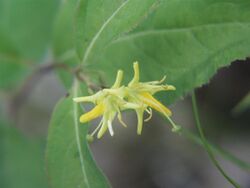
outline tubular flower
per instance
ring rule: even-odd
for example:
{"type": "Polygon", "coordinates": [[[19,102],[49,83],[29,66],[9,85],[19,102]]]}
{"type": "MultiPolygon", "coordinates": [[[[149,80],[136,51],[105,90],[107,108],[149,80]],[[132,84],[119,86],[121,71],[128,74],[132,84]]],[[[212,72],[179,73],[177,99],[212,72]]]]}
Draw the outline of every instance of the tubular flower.
{"type": "Polygon", "coordinates": [[[154,94],[161,91],[175,90],[175,87],[171,85],[163,85],[165,78],[164,76],[161,81],[142,82],[139,81],[139,67],[138,62],[133,63],[134,73],[134,77],[127,86],[121,85],[122,80],[123,76],[123,71],[119,70],[114,84],[110,89],[104,89],[91,96],[80,97],[72,99],[76,102],[90,102],[96,105],[94,108],[88,112],[80,116],[80,122],[85,123],[102,116],[100,123],[90,136],[91,136],[91,139],[98,130],[97,138],[101,138],[108,129],[112,137],[114,134],[112,126],[112,123],[116,116],[122,125],[126,127],[126,125],[122,119],[121,112],[128,109],[132,109],[136,111],[138,121],[137,126],[137,134],[141,134],[143,125],[143,118],[145,110],[150,116],[146,119],[144,121],[148,121],[152,116],[152,109],[156,110],[165,116],[170,122],[173,127],[172,131],[177,131],[181,128],[174,124],[170,118],[171,114],[171,111],[159,101],[153,97],[154,94]]]}
{"type": "Polygon", "coordinates": [[[76,102],[90,102],[95,104],[96,105],[93,109],[86,113],[80,116],[80,121],[81,123],[85,123],[92,120],[98,118],[96,117],[102,116],[102,118],[98,126],[97,127],[90,136],[93,136],[98,130],[97,138],[101,138],[106,131],[109,130],[111,136],[115,135],[114,134],[112,126],[112,122],[117,114],[118,119],[122,125],[126,127],[126,124],[123,122],[121,114],[121,110],[129,109],[133,109],[137,108],[137,104],[130,103],[124,100],[125,94],[124,86],[120,86],[121,84],[122,79],[123,75],[123,71],[119,70],[117,74],[116,80],[112,87],[109,89],[104,89],[100,91],[95,94],[90,96],[74,98],[73,100],[76,102]]]}
{"type": "MultiPolygon", "coordinates": [[[[162,80],[158,81],[144,82],[140,82],[139,79],[139,66],[138,62],[134,62],[133,66],[134,70],[134,76],[130,83],[129,83],[127,88],[128,92],[128,101],[132,103],[137,104],[141,106],[141,108],[137,109],[135,109],[137,116],[138,122],[137,129],[137,133],[141,135],[143,123],[142,121],[144,112],[145,110],[150,115],[148,119],[145,120],[148,121],[152,116],[152,108],[157,111],[164,115],[164,116],[170,120],[169,117],[172,114],[170,110],[160,102],[152,96],[156,93],[162,91],[175,90],[175,87],[171,85],[165,85],[161,84],[165,81],[165,75],[162,80]]],[[[171,130],[176,131],[177,131],[181,128],[173,123],[172,122],[173,129],[171,130]]]]}

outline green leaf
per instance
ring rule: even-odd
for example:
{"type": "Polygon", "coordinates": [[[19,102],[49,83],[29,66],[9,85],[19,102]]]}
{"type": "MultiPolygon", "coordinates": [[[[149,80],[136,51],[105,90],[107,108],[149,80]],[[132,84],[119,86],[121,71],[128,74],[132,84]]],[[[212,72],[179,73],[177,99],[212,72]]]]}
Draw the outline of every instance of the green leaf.
{"type": "Polygon", "coordinates": [[[47,166],[50,183],[52,188],[67,188],[71,187],[88,188],[104,188],[109,186],[107,181],[101,172],[96,165],[91,155],[86,138],[88,130],[88,125],[80,125],[78,122],[81,111],[78,104],[73,103],[72,97],[79,96],[78,84],[76,83],[71,94],[71,97],[61,100],[55,109],[52,118],[50,125],[48,138],[47,151],[47,166]]]}
{"type": "Polygon", "coordinates": [[[44,54],[45,50],[48,46],[51,37],[52,27],[58,4],[59,4],[59,0],[35,0],[37,1],[29,0],[10,0],[6,1],[4,0],[0,0],[0,33],[4,33],[13,43],[19,53],[26,59],[34,59],[41,58],[44,54]]]}
{"type": "MultiPolygon", "coordinates": [[[[53,49],[54,57],[57,63],[62,63],[66,64],[66,66],[72,67],[80,63],[80,60],[76,54],[74,37],[74,21],[77,4],[77,0],[69,0],[67,1],[63,1],[60,6],[58,14],[56,18],[54,26],[53,41],[53,49]]],[[[66,70],[58,70],[59,75],[66,87],[69,88],[71,87],[73,79],[72,80],[72,75],[67,72],[64,71],[66,70]]]]}
{"type": "Polygon", "coordinates": [[[60,6],[59,9],[55,22],[53,30],[53,42],[54,52],[57,57],[61,57],[62,60],[67,59],[62,57],[66,55],[64,54],[70,54],[71,51],[74,51],[74,34],[73,36],[74,28],[74,18],[77,5],[77,0],[72,0],[70,1],[63,1],[60,6]]]}
{"type": "Polygon", "coordinates": [[[48,187],[44,168],[44,156],[43,151],[44,145],[42,141],[31,139],[27,139],[16,130],[13,127],[7,126],[1,120],[0,125],[0,167],[0,187],[7,188],[40,188],[44,188],[48,187]]]}
{"type": "Polygon", "coordinates": [[[29,0],[0,0],[0,71],[0,89],[8,89],[14,87],[27,76],[27,72],[31,70],[34,64],[44,58],[51,41],[52,27],[58,4],[59,4],[59,0],[35,0],[37,1],[29,0]]]}
{"type": "Polygon", "coordinates": [[[16,86],[17,82],[22,80],[25,75],[27,75],[27,70],[29,70],[29,66],[28,62],[27,62],[21,58],[19,53],[15,46],[8,36],[7,36],[0,31],[0,88],[3,89],[9,89],[15,86],[16,86]]]}
{"type": "Polygon", "coordinates": [[[30,69],[26,64],[21,62],[21,61],[16,60],[12,60],[6,59],[5,60],[0,58],[0,89],[10,89],[16,86],[17,86],[18,82],[22,81],[27,74],[30,69]]]}
{"type": "MultiPolygon", "coordinates": [[[[167,83],[172,84],[178,89],[173,92],[164,93],[164,99],[167,99],[167,103],[171,103],[191,90],[208,82],[210,78],[214,75],[219,68],[227,65],[234,60],[244,58],[250,55],[250,2],[246,0],[231,1],[227,0],[164,0],[154,14],[150,15],[137,29],[123,36],[121,36],[96,54],[93,48],[93,57],[87,69],[102,70],[105,77],[110,85],[118,68],[125,70],[125,76],[126,82],[132,78],[132,61],[139,61],[141,70],[141,77],[143,81],[158,80],[164,75],[167,75],[167,83]]],[[[81,51],[86,51],[86,45],[80,47],[81,51]]],[[[105,38],[102,34],[99,38],[105,38]]],[[[82,31],[82,35],[87,34],[82,31]]]]}
{"type": "Polygon", "coordinates": [[[141,0],[116,0],[96,1],[80,0],[80,2],[76,18],[76,39],[77,51],[81,59],[83,64],[92,63],[91,57],[99,56],[99,53],[102,53],[104,47],[117,37],[129,31],[135,27],[149,12],[153,6],[156,2],[156,0],[143,0],[143,4],[141,0]]]}

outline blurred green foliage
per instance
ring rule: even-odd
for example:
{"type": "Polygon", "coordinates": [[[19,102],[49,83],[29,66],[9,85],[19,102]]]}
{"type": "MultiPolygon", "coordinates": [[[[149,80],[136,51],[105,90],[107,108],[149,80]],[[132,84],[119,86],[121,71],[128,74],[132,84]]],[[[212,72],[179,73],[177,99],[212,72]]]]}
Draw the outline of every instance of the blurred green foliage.
{"type": "Polygon", "coordinates": [[[34,187],[39,188],[47,188],[47,179],[45,171],[44,154],[44,149],[45,145],[44,141],[40,141],[35,139],[27,139],[14,128],[9,124],[1,120],[0,125],[0,162],[1,166],[0,171],[0,184],[2,188],[30,188],[34,187]]]}
{"type": "Polygon", "coordinates": [[[59,0],[10,0],[6,1],[4,0],[0,0],[0,62],[1,66],[0,73],[0,88],[6,88],[10,89],[13,85],[18,85],[21,80],[27,75],[28,71],[32,70],[33,66],[44,59],[45,55],[48,51],[48,47],[50,46],[55,15],[56,15],[58,10],[59,0]]]}

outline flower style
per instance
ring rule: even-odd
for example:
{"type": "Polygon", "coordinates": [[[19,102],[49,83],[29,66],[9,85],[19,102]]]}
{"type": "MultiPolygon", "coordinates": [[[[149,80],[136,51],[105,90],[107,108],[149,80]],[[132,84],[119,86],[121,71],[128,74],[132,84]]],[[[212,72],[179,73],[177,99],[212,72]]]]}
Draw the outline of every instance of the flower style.
{"type": "Polygon", "coordinates": [[[112,126],[112,122],[116,116],[121,124],[125,127],[127,126],[122,119],[121,112],[128,109],[132,109],[136,112],[138,121],[137,130],[137,134],[141,134],[143,125],[143,115],[145,110],[150,116],[144,121],[148,121],[152,116],[152,109],[154,109],[162,114],[169,120],[173,127],[173,131],[179,131],[179,126],[175,125],[169,117],[171,115],[171,111],[165,106],[152,96],[157,92],[162,91],[175,90],[175,87],[171,85],[163,85],[165,77],[159,81],[145,82],[139,82],[139,67],[138,62],[133,63],[134,72],[134,76],[128,86],[121,85],[123,74],[123,70],[118,70],[116,79],[114,85],[109,89],[104,89],[91,96],[79,97],[72,99],[76,102],[91,102],[96,105],[93,109],[86,113],[80,116],[80,122],[85,123],[94,119],[98,117],[102,116],[100,123],[90,136],[93,137],[98,130],[97,138],[101,138],[108,129],[112,137],[114,134],[112,126]]]}

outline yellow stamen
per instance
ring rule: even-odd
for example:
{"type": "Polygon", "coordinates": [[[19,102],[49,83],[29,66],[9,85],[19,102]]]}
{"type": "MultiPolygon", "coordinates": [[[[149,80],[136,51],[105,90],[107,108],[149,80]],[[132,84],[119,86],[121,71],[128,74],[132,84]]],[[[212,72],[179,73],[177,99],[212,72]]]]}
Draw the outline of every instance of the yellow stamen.
{"type": "Polygon", "coordinates": [[[80,122],[83,123],[90,121],[102,115],[104,111],[104,106],[101,102],[101,104],[99,104],[96,106],[90,111],[84,114],[80,117],[80,122]]]}
{"type": "Polygon", "coordinates": [[[151,85],[159,84],[163,83],[166,79],[166,76],[165,76],[159,81],[150,81],[145,83],[149,84],[153,84],[151,85]]]}
{"type": "Polygon", "coordinates": [[[152,117],[153,113],[152,114],[152,109],[150,108],[148,109],[146,109],[146,111],[149,115],[149,117],[148,117],[143,121],[145,122],[149,121],[152,117]]]}
{"type": "Polygon", "coordinates": [[[99,129],[101,128],[103,121],[101,120],[98,125],[91,134],[90,136],[94,136],[99,129]]]}
{"type": "Polygon", "coordinates": [[[141,98],[142,101],[149,106],[154,109],[162,113],[167,116],[171,116],[171,114],[172,114],[170,110],[157,100],[150,94],[146,92],[140,94],[141,98]]]}

